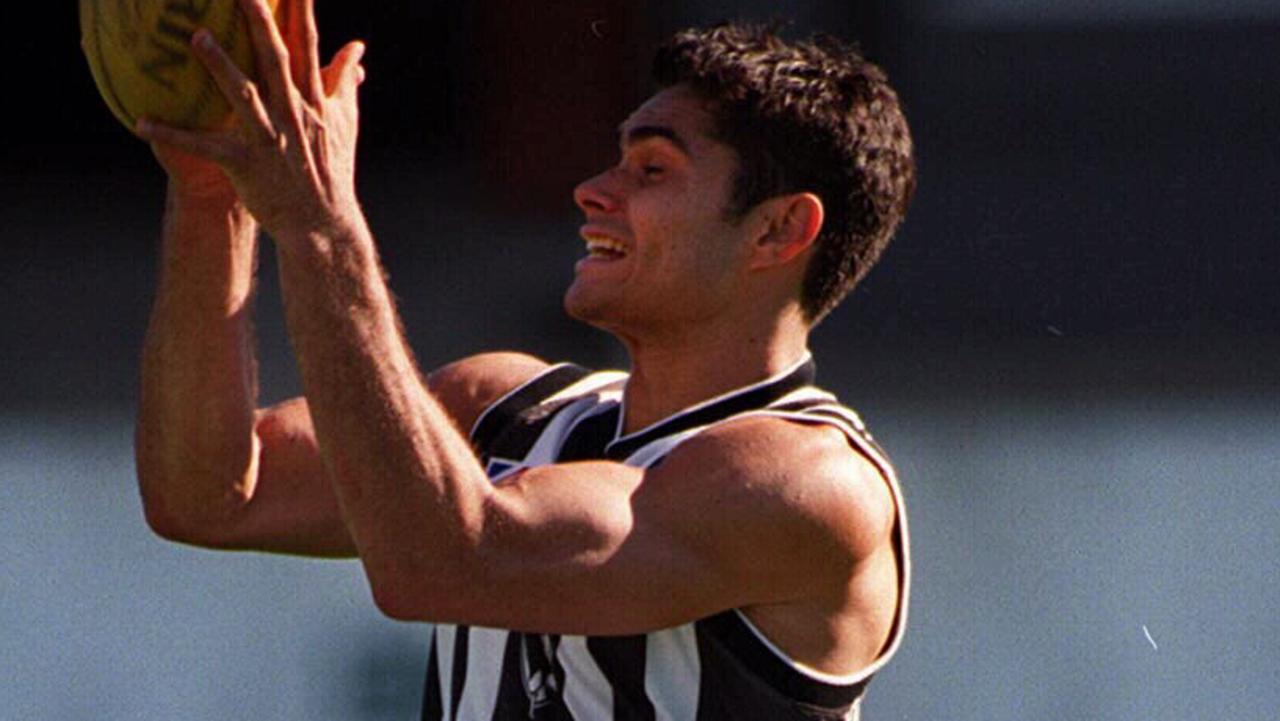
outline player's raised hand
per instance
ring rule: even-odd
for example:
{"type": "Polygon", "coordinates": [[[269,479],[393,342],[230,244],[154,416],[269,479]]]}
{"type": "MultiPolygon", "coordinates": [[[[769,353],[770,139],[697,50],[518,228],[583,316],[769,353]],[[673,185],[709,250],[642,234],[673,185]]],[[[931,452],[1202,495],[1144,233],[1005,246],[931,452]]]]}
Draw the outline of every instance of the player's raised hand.
{"type": "Polygon", "coordinates": [[[260,80],[256,83],[245,76],[205,29],[193,34],[193,51],[206,67],[234,110],[234,121],[228,130],[208,132],[182,130],[144,121],[137,128],[142,138],[216,163],[223,170],[246,207],[279,242],[338,227],[358,216],[354,179],[358,116],[357,88],[364,79],[362,42],[351,42],[341,49],[327,68],[320,68],[313,0],[284,0],[279,27],[265,0],[239,0],[246,15],[260,80]]]}
{"type": "Polygon", "coordinates": [[[151,144],[153,153],[170,178],[170,188],[179,201],[214,207],[234,207],[238,201],[237,193],[220,166],[206,159],[183,151],[174,146],[154,140],[151,144]]]}

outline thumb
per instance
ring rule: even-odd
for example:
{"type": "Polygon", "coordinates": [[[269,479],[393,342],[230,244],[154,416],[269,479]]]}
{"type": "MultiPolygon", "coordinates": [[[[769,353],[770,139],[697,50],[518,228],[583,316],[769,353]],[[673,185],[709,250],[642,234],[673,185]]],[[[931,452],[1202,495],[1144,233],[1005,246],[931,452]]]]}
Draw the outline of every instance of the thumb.
{"type": "Polygon", "coordinates": [[[347,44],[336,53],[332,62],[324,70],[323,77],[326,94],[331,95],[353,91],[363,80],[365,72],[360,62],[365,53],[366,47],[362,41],[354,41],[347,44]]]}

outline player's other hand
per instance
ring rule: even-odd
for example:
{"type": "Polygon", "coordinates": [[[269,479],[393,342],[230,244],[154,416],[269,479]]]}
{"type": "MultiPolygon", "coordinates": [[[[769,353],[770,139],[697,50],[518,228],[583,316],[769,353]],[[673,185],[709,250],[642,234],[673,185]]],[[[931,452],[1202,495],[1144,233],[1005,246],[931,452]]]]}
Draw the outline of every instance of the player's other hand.
{"type": "Polygon", "coordinates": [[[225,173],[217,164],[205,159],[182,151],[175,146],[154,140],[151,144],[153,153],[169,177],[171,195],[180,203],[218,207],[234,207],[238,201],[236,192],[225,173]]]}
{"type": "Polygon", "coordinates": [[[183,154],[216,164],[247,208],[278,242],[330,231],[359,217],[355,193],[355,149],[358,132],[357,88],[364,79],[362,42],[351,42],[341,49],[328,67],[320,68],[313,0],[283,0],[278,26],[265,0],[239,0],[246,14],[259,77],[257,82],[248,79],[205,30],[194,34],[191,46],[233,108],[235,120],[227,130],[207,132],[181,130],[143,121],[138,133],[161,149],[157,155],[171,174],[189,172],[188,179],[212,181],[203,167],[183,154]]]}

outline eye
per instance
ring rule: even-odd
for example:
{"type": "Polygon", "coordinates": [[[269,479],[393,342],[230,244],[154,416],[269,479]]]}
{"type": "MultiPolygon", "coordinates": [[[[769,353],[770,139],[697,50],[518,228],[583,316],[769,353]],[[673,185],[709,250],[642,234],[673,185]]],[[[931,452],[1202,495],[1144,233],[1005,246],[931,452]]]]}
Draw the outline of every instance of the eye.
{"type": "Polygon", "coordinates": [[[642,174],[647,178],[653,178],[660,177],[665,172],[665,168],[661,166],[652,164],[646,164],[641,167],[642,174]]]}

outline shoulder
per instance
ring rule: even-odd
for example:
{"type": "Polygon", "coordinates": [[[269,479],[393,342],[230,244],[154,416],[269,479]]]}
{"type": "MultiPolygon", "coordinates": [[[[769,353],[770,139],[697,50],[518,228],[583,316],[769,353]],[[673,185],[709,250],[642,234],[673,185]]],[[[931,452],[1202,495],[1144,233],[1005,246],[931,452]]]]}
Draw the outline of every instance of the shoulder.
{"type": "Polygon", "coordinates": [[[896,517],[895,502],[888,483],[875,464],[852,445],[843,431],[827,423],[805,423],[767,416],[748,416],[709,428],[680,444],[655,471],[672,479],[698,477],[710,504],[727,524],[781,538],[798,553],[821,554],[825,568],[833,568],[829,561],[842,558],[846,563],[834,564],[847,569],[868,557],[889,540],[896,517]]]}
{"type": "Polygon", "coordinates": [[[427,381],[428,389],[450,414],[459,428],[465,433],[472,427],[483,411],[504,396],[545,372],[551,365],[539,358],[518,352],[503,351],[478,354],[447,364],[429,374],[427,381]]]}

